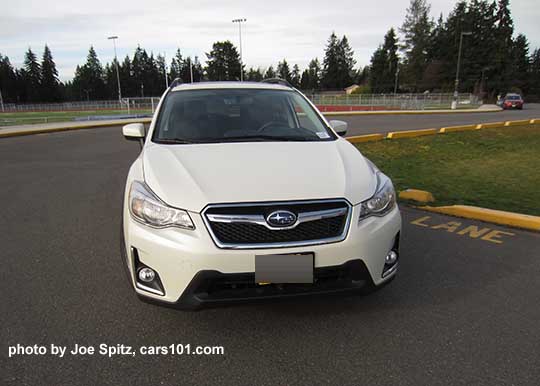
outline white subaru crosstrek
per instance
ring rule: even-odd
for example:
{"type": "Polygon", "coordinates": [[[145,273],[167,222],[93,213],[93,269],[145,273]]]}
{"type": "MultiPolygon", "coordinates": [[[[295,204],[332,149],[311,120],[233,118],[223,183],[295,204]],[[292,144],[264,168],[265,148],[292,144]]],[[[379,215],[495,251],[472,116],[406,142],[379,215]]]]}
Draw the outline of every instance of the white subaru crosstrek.
{"type": "Polygon", "coordinates": [[[183,84],[175,81],[163,95],[147,132],[141,123],[125,125],[122,132],[126,138],[141,141],[142,151],[130,168],[125,188],[122,228],[122,255],[134,289],[142,300],[188,309],[237,301],[352,291],[368,292],[381,287],[393,278],[398,266],[401,219],[392,182],[343,137],[348,125],[341,121],[328,121],[302,93],[278,79],[259,82],[210,82],[183,84]]]}

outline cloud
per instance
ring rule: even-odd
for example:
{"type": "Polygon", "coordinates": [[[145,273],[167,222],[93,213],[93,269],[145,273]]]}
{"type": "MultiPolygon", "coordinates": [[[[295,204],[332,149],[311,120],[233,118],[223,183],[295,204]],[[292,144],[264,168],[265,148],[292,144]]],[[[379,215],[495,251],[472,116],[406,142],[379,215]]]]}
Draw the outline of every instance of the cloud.
{"type": "MultiPolygon", "coordinates": [[[[164,53],[170,60],[179,46],[184,55],[197,55],[203,62],[214,41],[230,40],[238,45],[238,25],[231,22],[233,18],[244,17],[248,20],[242,27],[244,61],[248,67],[266,67],[286,58],[290,64],[298,63],[303,69],[314,56],[322,59],[324,47],[331,32],[348,37],[358,65],[367,65],[372,54],[390,27],[399,27],[403,20],[408,0],[387,0],[383,2],[310,0],[276,0],[272,1],[206,0],[193,1],[177,0],[114,0],[56,0],[52,3],[44,0],[0,0],[0,51],[17,66],[21,65],[24,53],[30,45],[39,56],[45,43],[51,48],[63,79],[70,79],[77,64],[84,63],[90,44],[94,46],[102,62],[112,61],[113,55],[112,43],[106,39],[111,34],[118,35],[118,56],[131,55],[138,44],[155,54],[164,53]]],[[[522,0],[511,4],[517,30],[525,32],[531,41],[531,47],[540,46],[536,23],[540,15],[534,0],[522,0]]],[[[446,14],[453,8],[454,2],[449,0],[432,0],[432,16],[437,17],[440,12],[446,14]]]]}

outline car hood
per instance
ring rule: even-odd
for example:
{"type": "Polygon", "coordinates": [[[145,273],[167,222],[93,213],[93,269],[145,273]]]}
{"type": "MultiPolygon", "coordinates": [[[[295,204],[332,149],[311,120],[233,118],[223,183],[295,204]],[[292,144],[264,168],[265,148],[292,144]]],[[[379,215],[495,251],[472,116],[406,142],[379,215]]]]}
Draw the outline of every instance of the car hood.
{"type": "Polygon", "coordinates": [[[341,138],[335,141],[313,142],[257,142],[167,145],[151,143],[146,145],[142,153],[145,182],[166,203],[175,207],[197,212],[202,211],[206,205],[220,203],[279,201],[336,198],[345,198],[353,205],[370,198],[376,190],[376,179],[371,166],[356,148],[347,141],[341,138]]]}

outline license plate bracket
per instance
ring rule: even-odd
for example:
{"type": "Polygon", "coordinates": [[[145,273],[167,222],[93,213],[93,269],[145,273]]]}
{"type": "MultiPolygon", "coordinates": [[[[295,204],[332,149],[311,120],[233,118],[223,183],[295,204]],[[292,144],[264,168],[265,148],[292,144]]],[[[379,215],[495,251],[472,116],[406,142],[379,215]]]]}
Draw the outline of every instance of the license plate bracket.
{"type": "Polygon", "coordinates": [[[255,255],[255,283],[274,283],[278,284],[293,283],[313,283],[314,271],[314,253],[310,252],[309,253],[287,254],[255,255]]]}

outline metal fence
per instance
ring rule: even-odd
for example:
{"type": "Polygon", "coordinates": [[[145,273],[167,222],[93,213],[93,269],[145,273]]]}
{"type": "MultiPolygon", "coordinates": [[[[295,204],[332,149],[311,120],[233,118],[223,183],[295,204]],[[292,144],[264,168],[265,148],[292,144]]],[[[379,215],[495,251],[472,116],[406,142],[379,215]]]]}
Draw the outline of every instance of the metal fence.
{"type": "MultiPolygon", "coordinates": [[[[351,106],[377,106],[400,109],[422,110],[432,108],[450,108],[453,98],[453,94],[439,94],[423,93],[421,94],[372,94],[338,95],[312,94],[306,94],[316,105],[351,106]]],[[[42,112],[65,111],[84,111],[117,110],[129,111],[134,110],[149,110],[153,112],[161,97],[138,97],[136,98],[124,98],[120,101],[116,100],[86,101],[40,104],[4,104],[3,112],[42,112]]],[[[458,94],[459,105],[467,107],[477,107],[481,102],[478,97],[472,94],[458,94]]]]}
{"type": "MultiPolygon", "coordinates": [[[[125,98],[121,100],[87,101],[41,104],[4,104],[0,114],[0,126],[11,125],[68,121],[95,120],[135,117],[153,114],[161,97],[138,98],[125,98]]],[[[453,98],[453,94],[436,94],[425,93],[421,94],[369,94],[347,95],[306,94],[322,111],[380,110],[414,110],[445,109],[450,108],[453,98]]],[[[475,108],[481,104],[481,99],[471,94],[460,94],[458,100],[458,108],[475,108]]]]}
{"type": "Polygon", "coordinates": [[[153,112],[159,101],[160,97],[152,97],[142,98],[123,98],[121,101],[117,100],[84,101],[40,104],[4,104],[0,111],[6,113],[29,112],[58,112],[81,111],[92,111],[109,110],[114,111],[118,110],[122,111],[137,110],[149,110],[153,112]]]}
{"type": "MultiPolygon", "coordinates": [[[[336,95],[313,94],[308,96],[317,106],[357,106],[366,107],[366,109],[375,108],[390,110],[415,110],[438,109],[446,109],[450,108],[453,100],[453,94],[441,94],[424,93],[420,94],[370,94],[336,95]]],[[[482,102],[478,97],[472,94],[459,94],[458,99],[458,106],[461,108],[474,108],[479,106],[482,102]]]]}

